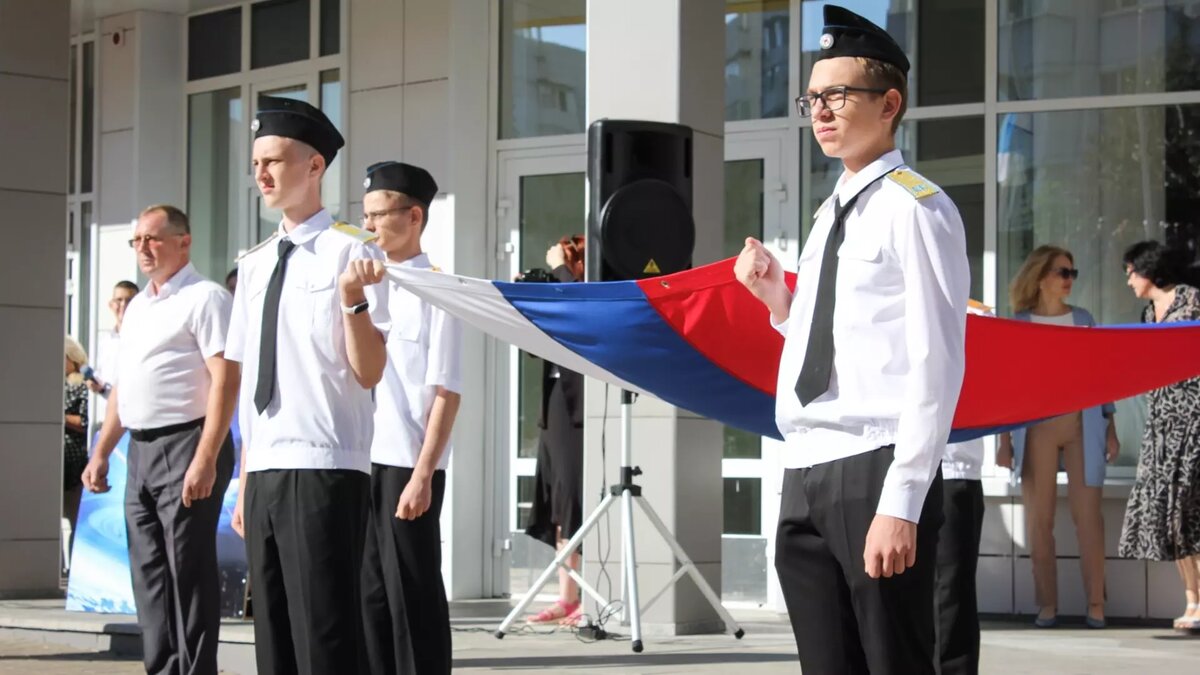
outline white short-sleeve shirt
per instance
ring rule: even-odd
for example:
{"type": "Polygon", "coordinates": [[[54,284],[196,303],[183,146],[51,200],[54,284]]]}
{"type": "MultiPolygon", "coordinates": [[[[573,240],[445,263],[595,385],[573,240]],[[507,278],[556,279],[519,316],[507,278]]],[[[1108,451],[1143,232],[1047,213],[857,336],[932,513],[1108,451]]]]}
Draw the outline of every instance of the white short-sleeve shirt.
{"type": "MultiPolygon", "coordinates": [[[[281,225],[275,235],[246,254],[239,263],[237,288],[225,357],[242,363],[239,420],[247,453],[246,471],[277,469],[349,469],[369,473],[374,410],[372,391],[359,385],[350,366],[337,279],[352,259],[385,259],[373,242],[375,237],[364,230],[335,222],[323,209],[287,233],[281,225]],[[266,289],[278,259],[278,243],[284,236],[297,245],[288,260],[279,309],[276,349],[276,385],[270,405],[259,415],[254,405],[259,366],[261,333],[266,289]]],[[[372,323],[386,336],[390,328],[387,282],[365,288],[372,323]]]]}
{"type": "Polygon", "coordinates": [[[126,310],[116,360],[115,385],[118,389],[118,415],[123,426],[130,429],[151,429],[193,421],[205,417],[211,380],[205,360],[225,350],[231,303],[230,295],[223,287],[203,277],[190,262],[156,290],[151,283],[133,298],[126,310]]]}
{"type": "MultiPolygon", "coordinates": [[[[387,341],[388,361],[383,378],[377,389],[377,407],[375,417],[375,433],[371,451],[371,462],[407,468],[415,467],[425,440],[431,410],[439,387],[461,394],[461,325],[456,319],[389,281],[389,306],[393,324],[387,341]]],[[[427,256],[423,253],[399,265],[423,269],[433,268],[427,256]]],[[[448,466],[451,450],[448,442],[437,467],[444,470],[448,466]]]]}

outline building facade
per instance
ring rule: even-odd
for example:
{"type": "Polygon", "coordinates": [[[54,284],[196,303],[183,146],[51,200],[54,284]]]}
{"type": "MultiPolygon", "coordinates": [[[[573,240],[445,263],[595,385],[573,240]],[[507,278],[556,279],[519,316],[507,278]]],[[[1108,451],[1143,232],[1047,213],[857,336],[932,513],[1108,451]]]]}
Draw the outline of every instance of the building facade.
{"type": "MultiPolygon", "coordinates": [[[[91,346],[113,321],[104,304],[113,282],[137,275],[125,238],[141,206],[159,202],[179,203],[193,218],[196,267],[213,279],[222,279],[238,255],[272,230],[280,217],[261,205],[248,165],[255,100],[262,93],[303,98],[326,111],[348,140],[325,179],[323,202],[338,217],[355,223],[361,213],[361,172],[371,162],[396,158],[428,167],[441,186],[424,242],[435,262],[450,272],[501,279],[544,264],[545,249],[560,236],[585,230],[585,128],[620,96],[618,78],[587,57],[624,50],[678,65],[680,91],[702,94],[725,119],[709,136],[719,142],[712,226],[702,230],[696,264],[734,255],[746,235],[760,237],[793,268],[816,208],[832,189],[841,167],[823,156],[793,106],[818,46],[823,2],[816,0],[486,0],[104,0],[45,3],[60,14],[43,17],[16,0],[0,0],[0,35],[55,22],[64,54],[41,57],[65,62],[53,113],[68,119],[69,137],[45,147],[64,150],[65,270],[64,330],[91,346]],[[607,2],[625,3],[627,27],[600,30],[607,2]],[[657,36],[676,26],[678,42],[657,36]]],[[[896,34],[912,62],[909,109],[897,139],[908,161],[955,198],[967,229],[974,297],[1007,313],[1007,283],[1033,247],[1052,242],[1071,249],[1081,272],[1072,300],[1104,323],[1137,322],[1141,304],[1125,289],[1120,257],[1126,245],[1144,238],[1164,239],[1195,252],[1200,171],[1200,0],[846,0],[842,3],[896,34]]],[[[467,392],[458,424],[444,531],[448,586],[455,599],[523,593],[550,557],[549,549],[521,534],[532,492],[540,366],[531,358],[475,333],[467,334],[467,392]]],[[[666,470],[666,492],[702,494],[717,515],[714,577],[726,601],[783,608],[772,570],[773,537],[782,473],[778,443],[724,428],[710,476],[666,470]]],[[[1117,403],[1122,453],[1110,471],[1104,499],[1110,616],[1174,617],[1179,605],[1175,566],[1117,559],[1116,544],[1139,445],[1144,405],[1135,398],[1117,403]]],[[[981,610],[1001,614],[1035,612],[1019,490],[1005,470],[992,467],[990,449],[985,476],[988,504],[980,568],[981,610]]],[[[1061,611],[1082,615],[1084,603],[1064,485],[1058,518],[1061,611]]],[[[688,453],[686,434],[652,434],[640,443],[688,453]]],[[[39,248],[47,269],[63,268],[57,239],[39,248]]],[[[46,425],[45,415],[17,406],[10,422],[46,425]]],[[[649,111],[655,104],[633,68],[625,75],[649,111]]],[[[0,196],[24,189],[0,173],[0,196]]],[[[0,533],[5,558],[22,537],[0,533]]],[[[16,123],[0,114],[0,129],[8,140],[16,123]]],[[[19,75],[0,74],[0,86],[10,86],[19,75]]],[[[49,296],[38,311],[59,311],[49,296]]]]}

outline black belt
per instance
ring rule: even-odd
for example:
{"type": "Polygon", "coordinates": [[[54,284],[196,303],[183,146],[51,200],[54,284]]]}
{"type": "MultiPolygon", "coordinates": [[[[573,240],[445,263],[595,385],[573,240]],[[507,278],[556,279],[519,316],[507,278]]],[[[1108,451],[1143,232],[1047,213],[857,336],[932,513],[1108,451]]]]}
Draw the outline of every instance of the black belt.
{"type": "Polygon", "coordinates": [[[131,438],[140,442],[150,442],[169,435],[202,427],[206,417],[202,417],[192,421],[150,429],[128,429],[131,438]]]}

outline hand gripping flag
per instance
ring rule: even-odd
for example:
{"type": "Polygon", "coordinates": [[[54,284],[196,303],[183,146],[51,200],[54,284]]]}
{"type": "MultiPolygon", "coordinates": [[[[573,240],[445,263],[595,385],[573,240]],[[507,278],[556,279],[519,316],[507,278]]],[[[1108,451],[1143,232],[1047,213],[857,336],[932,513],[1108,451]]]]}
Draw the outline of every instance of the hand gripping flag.
{"type": "MultiPolygon", "coordinates": [[[[679,273],[636,281],[584,283],[517,283],[483,280],[389,264],[388,273],[401,286],[482,331],[537,356],[630,391],[652,395],[681,408],[763,436],[780,438],[774,419],[774,397],[783,338],[769,324],[769,311],[734,278],[732,258],[679,273]]],[[[1200,324],[1130,325],[1095,328],[1052,326],[971,314],[967,318],[965,376],[950,441],[962,441],[1130,396],[1200,375],[1200,324]],[[1038,386],[1049,371],[1072,386],[1061,388],[1038,386]],[[1138,353],[1173,354],[1171,359],[1135,359],[1138,353]]],[[[795,275],[787,274],[787,283],[794,288],[795,275]]]]}

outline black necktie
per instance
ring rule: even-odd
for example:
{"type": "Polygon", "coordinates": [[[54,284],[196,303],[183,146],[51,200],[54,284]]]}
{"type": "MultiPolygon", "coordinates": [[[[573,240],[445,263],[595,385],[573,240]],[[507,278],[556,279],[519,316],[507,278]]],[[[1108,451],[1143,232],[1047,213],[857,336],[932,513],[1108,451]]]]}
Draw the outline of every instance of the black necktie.
{"type": "Polygon", "coordinates": [[[857,193],[843,208],[836,197],[834,203],[834,221],[828,236],[823,253],[810,332],[804,362],[795,386],[795,390],[802,406],[806,406],[828,390],[832,370],[834,355],[834,343],[833,326],[838,258],[837,253],[845,234],[844,220],[858,197],[857,193]]]}
{"type": "Polygon", "coordinates": [[[263,317],[260,340],[259,363],[258,376],[254,401],[257,411],[261,414],[267,407],[273,397],[276,380],[276,345],[277,339],[279,307],[288,258],[297,246],[288,239],[281,239],[278,246],[278,260],[270,278],[264,301],[263,317]]]}

